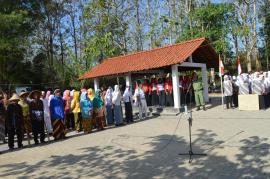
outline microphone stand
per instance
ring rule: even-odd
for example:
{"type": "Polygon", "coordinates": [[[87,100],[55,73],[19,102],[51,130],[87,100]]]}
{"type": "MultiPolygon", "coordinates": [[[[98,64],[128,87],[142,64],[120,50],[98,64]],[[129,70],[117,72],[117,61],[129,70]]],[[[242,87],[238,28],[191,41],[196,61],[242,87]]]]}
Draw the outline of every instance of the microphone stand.
{"type": "MultiPolygon", "coordinates": [[[[191,96],[192,96],[190,93],[190,103],[189,112],[187,107],[186,98],[187,94],[185,96],[185,112],[188,116],[189,132],[189,152],[187,153],[179,153],[179,155],[189,155],[189,163],[193,162],[192,161],[192,156],[207,156],[207,154],[201,153],[194,153],[192,147],[191,129],[192,125],[193,117],[192,117],[191,100],[192,99],[191,96]]],[[[192,86],[192,82],[191,82],[188,88],[187,93],[189,92],[190,92],[191,86],[192,86]]]]}

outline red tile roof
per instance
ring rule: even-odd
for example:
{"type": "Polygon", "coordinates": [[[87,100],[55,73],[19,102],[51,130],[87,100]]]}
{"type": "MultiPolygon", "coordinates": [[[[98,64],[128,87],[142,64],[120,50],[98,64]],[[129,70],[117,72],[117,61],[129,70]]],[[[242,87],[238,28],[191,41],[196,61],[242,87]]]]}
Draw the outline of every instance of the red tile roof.
{"type": "Polygon", "coordinates": [[[125,73],[130,72],[140,71],[158,68],[175,64],[178,64],[183,62],[194,52],[207,40],[204,38],[201,38],[183,42],[176,44],[154,49],[145,51],[138,52],[126,55],[114,57],[106,59],[100,64],[97,65],[80,77],[80,79],[87,79],[91,78],[100,77],[125,73]]]}

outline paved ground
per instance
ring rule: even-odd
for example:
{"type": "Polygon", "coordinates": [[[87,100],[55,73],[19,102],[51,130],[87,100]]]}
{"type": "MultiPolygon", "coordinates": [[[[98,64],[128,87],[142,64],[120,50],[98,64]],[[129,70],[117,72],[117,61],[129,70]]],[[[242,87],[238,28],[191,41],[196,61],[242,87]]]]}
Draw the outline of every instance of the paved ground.
{"type": "MultiPolygon", "coordinates": [[[[211,179],[222,178],[226,179],[237,178],[270,178],[270,110],[253,112],[247,112],[235,110],[224,110],[219,106],[210,106],[207,112],[202,111],[193,113],[194,120],[192,128],[193,148],[194,152],[202,152],[207,154],[207,157],[195,157],[190,165],[188,162],[188,156],[179,156],[178,153],[187,152],[189,147],[188,140],[188,123],[185,115],[180,115],[176,117],[158,117],[117,128],[113,128],[87,135],[81,135],[73,136],[66,140],[59,142],[49,143],[42,146],[26,148],[12,152],[6,152],[0,155],[0,178],[132,178],[136,179],[145,178],[192,178],[196,179],[201,178],[211,179]]],[[[0,144],[0,150],[5,150],[5,146],[0,144]]]]}

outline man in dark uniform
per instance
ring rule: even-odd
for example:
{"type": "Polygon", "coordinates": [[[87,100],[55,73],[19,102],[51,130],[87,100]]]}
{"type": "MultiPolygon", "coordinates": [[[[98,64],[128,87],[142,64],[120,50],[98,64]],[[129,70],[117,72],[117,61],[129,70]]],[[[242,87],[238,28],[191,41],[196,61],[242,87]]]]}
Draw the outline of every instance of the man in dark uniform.
{"type": "Polygon", "coordinates": [[[18,95],[17,94],[13,94],[13,95],[9,100],[9,104],[7,108],[6,125],[7,125],[8,135],[8,145],[10,150],[14,149],[14,137],[16,133],[17,137],[18,148],[22,148],[23,147],[22,143],[23,133],[23,115],[21,106],[18,103],[20,99],[18,95]]]}
{"type": "Polygon", "coordinates": [[[198,75],[194,72],[193,77],[193,87],[195,98],[196,105],[197,109],[197,111],[200,110],[200,106],[204,107],[203,108],[203,110],[206,110],[205,105],[205,103],[203,93],[203,86],[202,81],[198,79],[198,75]]]}

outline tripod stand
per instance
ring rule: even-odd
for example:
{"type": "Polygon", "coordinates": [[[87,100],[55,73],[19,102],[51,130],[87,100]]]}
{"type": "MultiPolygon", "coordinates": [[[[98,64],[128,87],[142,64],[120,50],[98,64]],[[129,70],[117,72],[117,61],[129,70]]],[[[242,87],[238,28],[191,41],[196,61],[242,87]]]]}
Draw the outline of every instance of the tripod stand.
{"type": "MultiPolygon", "coordinates": [[[[188,112],[187,109],[187,104],[185,104],[185,111],[186,109],[185,113],[190,115],[188,115],[189,132],[189,152],[187,153],[181,153],[178,155],[189,155],[189,163],[193,162],[192,161],[192,156],[207,156],[207,154],[199,153],[193,153],[192,146],[191,130],[192,124],[192,120],[193,120],[192,116],[191,101],[191,96],[192,92],[190,92],[189,92],[190,90],[192,82],[191,84],[190,82],[190,85],[187,91],[188,94],[188,92],[190,93],[190,108],[188,112]]],[[[186,95],[185,97],[185,102],[186,100],[186,95]]]]}

